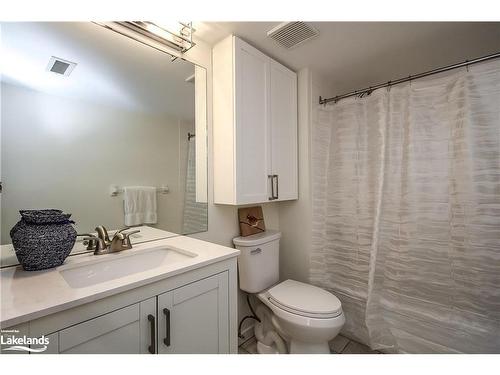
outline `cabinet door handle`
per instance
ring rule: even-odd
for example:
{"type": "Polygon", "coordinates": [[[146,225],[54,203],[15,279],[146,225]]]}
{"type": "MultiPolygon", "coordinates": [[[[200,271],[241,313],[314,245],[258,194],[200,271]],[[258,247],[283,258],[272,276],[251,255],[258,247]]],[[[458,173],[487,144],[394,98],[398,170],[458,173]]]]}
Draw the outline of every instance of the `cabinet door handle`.
{"type": "Polygon", "coordinates": [[[270,201],[276,199],[274,193],[274,176],[276,175],[268,175],[268,179],[270,179],[271,187],[271,196],[268,198],[270,201]]]}
{"type": "Polygon", "coordinates": [[[276,194],[275,199],[278,199],[279,197],[279,181],[277,173],[276,175],[273,175],[273,179],[275,176],[276,180],[276,194]]]}
{"type": "Polygon", "coordinates": [[[151,344],[148,348],[148,350],[151,354],[155,354],[156,350],[155,351],[156,336],[155,332],[156,332],[155,318],[153,315],[149,314],[147,318],[150,323],[151,331],[151,344]]]}
{"type": "Polygon", "coordinates": [[[171,342],[170,335],[170,310],[166,308],[164,308],[163,311],[166,321],[166,335],[163,341],[164,343],[167,347],[170,346],[170,340],[171,342]]]}

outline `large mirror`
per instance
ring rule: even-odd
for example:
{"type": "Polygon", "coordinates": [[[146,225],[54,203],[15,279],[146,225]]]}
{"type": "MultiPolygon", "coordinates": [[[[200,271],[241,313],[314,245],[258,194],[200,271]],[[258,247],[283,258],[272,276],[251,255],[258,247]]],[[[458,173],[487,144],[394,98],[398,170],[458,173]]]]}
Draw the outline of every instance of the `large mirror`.
{"type": "Polygon", "coordinates": [[[112,229],[143,224],[179,234],[188,234],[207,230],[206,135],[206,70],[180,58],[174,60],[167,54],[96,24],[89,23],[1,23],[1,245],[11,243],[9,231],[20,219],[19,210],[55,208],[71,213],[78,233],[93,232],[97,224],[112,229]],[[155,188],[156,197],[155,214],[142,223],[129,216],[125,194],[139,187],[155,188]]]}

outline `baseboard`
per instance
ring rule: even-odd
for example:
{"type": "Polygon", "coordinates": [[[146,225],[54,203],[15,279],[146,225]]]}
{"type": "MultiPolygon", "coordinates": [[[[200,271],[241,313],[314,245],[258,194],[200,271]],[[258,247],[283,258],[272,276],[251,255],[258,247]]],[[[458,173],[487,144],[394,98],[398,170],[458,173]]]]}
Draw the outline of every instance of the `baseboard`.
{"type": "Polygon", "coordinates": [[[254,337],[254,325],[256,324],[252,324],[242,330],[242,332],[243,338],[238,338],[238,346],[242,345],[244,343],[254,337]]]}

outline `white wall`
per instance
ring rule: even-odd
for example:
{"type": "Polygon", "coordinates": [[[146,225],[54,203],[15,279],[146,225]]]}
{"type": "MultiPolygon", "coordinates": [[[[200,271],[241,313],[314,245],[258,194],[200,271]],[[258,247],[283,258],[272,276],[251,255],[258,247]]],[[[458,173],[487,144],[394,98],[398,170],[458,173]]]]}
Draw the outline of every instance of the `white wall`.
{"type": "Polygon", "coordinates": [[[307,68],[298,71],[298,110],[299,186],[299,197],[298,201],[281,202],[279,208],[279,221],[282,238],[280,245],[280,276],[282,280],[290,278],[308,283],[309,275],[309,260],[312,243],[312,183],[310,173],[311,158],[310,153],[311,130],[312,116],[316,113],[312,109],[317,106],[320,94],[323,96],[331,94],[325,84],[322,78],[307,68]]]}
{"type": "Polygon", "coordinates": [[[180,146],[187,143],[187,131],[194,131],[194,124],[166,115],[155,115],[86,102],[81,100],[50,95],[20,86],[2,83],[2,177],[4,184],[2,215],[2,243],[10,243],[9,229],[19,220],[19,209],[58,208],[73,214],[79,232],[93,231],[96,225],[101,224],[109,228],[118,228],[124,226],[123,203],[121,196],[109,197],[109,185],[148,185],[155,186],[168,185],[171,193],[158,195],[158,228],[181,233],[184,179],[187,149],[180,146]]]}

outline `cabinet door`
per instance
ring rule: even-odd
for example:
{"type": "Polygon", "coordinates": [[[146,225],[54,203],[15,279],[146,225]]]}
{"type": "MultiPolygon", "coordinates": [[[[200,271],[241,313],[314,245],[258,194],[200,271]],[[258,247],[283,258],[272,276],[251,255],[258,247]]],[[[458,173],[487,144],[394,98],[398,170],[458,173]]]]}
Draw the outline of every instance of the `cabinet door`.
{"type": "Polygon", "coordinates": [[[59,332],[59,352],[75,354],[121,354],[156,353],[156,347],[156,297],[147,300],[98,317],[65,329],[59,332]]]}
{"type": "Polygon", "coordinates": [[[158,353],[187,354],[229,353],[228,276],[228,272],[219,274],[187,285],[158,296],[158,353]]]}
{"type": "Polygon", "coordinates": [[[272,174],[275,175],[273,183],[277,200],[285,200],[298,199],[298,157],[297,150],[298,146],[297,135],[297,78],[295,73],[275,61],[271,60],[270,85],[271,136],[272,144],[271,148],[272,158],[272,174]]]}
{"type": "Polygon", "coordinates": [[[235,149],[236,179],[236,204],[259,203],[269,201],[269,187],[268,176],[271,171],[269,112],[269,57],[247,44],[239,38],[235,38],[234,42],[235,106],[235,116],[236,128],[235,139],[236,145],[235,149]]]}

